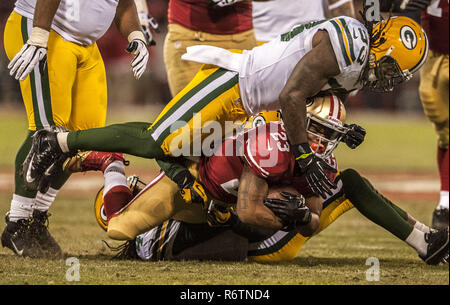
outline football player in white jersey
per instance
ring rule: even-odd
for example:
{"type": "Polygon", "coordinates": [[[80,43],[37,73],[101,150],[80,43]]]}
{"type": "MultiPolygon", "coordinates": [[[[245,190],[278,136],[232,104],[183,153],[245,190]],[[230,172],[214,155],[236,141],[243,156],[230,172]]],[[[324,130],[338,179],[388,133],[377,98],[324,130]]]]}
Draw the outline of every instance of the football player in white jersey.
{"type": "MultiPolygon", "coordinates": [[[[426,38],[421,27],[409,18],[395,17],[379,23],[373,28],[368,24],[364,25],[351,17],[339,17],[297,26],[268,43],[240,53],[209,46],[196,46],[189,48],[183,58],[204,63],[197,75],[163,110],[153,123],[131,123],[117,124],[102,128],[72,132],[59,132],[41,131],[34,139],[33,148],[23,165],[24,181],[31,188],[40,188],[52,173],[53,168],[58,169],[60,161],[65,155],[81,150],[120,152],[147,158],[165,158],[179,154],[186,156],[192,154],[192,143],[202,143],[205,138],[210,137],[210,125],[213,121],[225,131],[226,122],[241,120],[265,110],[281,109],[288,137],[301,174],[305,176],[313,192],[324,197],[336,186],[325,174],[328,165],[312,152],[307,141],[306,129],[306,100],[327,91],[344,98],[351,91],[365,87],[385,92],[393,89],[396,85],[405,81],[423,64],[428,47],[426,38]]],[[[177,183],[186,202],[197,202],[206,206],[204,190],[187,169],[179,168],[173,170],[172,163],[167,166],[160,162],[160,166],[177,183]]],[[[214,134],[217,138],[223,136],[222,132],[214,134]]]]}
{"type": "Polygon", "coordinates": [[[145,38],[142,32],[134,0],[17,0],[13,11],[7,21],[4,33],[4,45],[7,56],[11,60],[8,66],[10,75],[19,81],[28,120],[28,133],[16,156],[15,165],[15,188],[7,221],[7,225],[1,237],[2,246],[10,248],[16,255],[39,257],[46,255],[61,256],[61,249],[46,228],[47,212],[59,190],[69,177],[65,175],[58,175],[47,188],[37,191],[26,188],[19,175],[20,168],[31,146],[32,136],[36,130],[61,127],[70,130],[79,130],[104,126],[106,117],[107,95],[105,68],[96,42],[114,22],[123,37],[129,41],[127,52],[132,53],[131,69],[135,77],[139,78],[145,70],[149,56],[145,38]]]}

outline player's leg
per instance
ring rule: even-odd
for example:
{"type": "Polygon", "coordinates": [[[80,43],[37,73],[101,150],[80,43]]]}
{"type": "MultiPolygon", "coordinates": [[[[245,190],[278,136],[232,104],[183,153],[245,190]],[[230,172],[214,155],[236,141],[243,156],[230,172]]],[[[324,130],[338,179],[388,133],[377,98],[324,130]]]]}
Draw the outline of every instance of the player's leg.
{"type": "MultiPolygon", "coordinates": [[[[138,235],[143,233],[161,224],[166,220],[171,219],[193,223],[201,223],[206,222],[206,216],[202,206],[195,204],[187,205],[184,201],[179,193],[177,185],[162,173],[161,173],[151,182],[136,196],[128,203],[118,211],[107,207],[105,202],[105,211],[109,220],[107,233],[110,238],[121,240],[132,240],[138,235]]],[[[190,169],[195,178],[198,175],[195,164],[190,167],[190,169]]]]}
{"type": "MultiPolygon", "coordinates": [[[[21,166],[31,146],[31,137],[35,130],[43,128],[47,128],[55,125],[53,106],[53,96],[51,94],[49,76],[53,67],[50,58],[55,57],[49,50],[47,65],[38,65],[24,81],[20,82],[21,91],[27,114],[29,129],[30,130],[23,144],[17,153],[15,163],[16,167],[15,172],[15,193],[11,205],[11,210],[9,216],[9,222],[15,222],[28,218],[33,219],[33,210],[39,209],[41,203],[46,204],[50,201],[55,200],[53,194],[49,196],[45,196],[34,191],[27,190],[19,174],[21,170],[21,166]]],[[[32,27],[32,20],[13,12],[8,20],[5,30],[5,49],[9,58],[15,55],[27,39],[32,27]]],[[[42,215],[38,215],[36,220],[27,225],[27,230],[22,226],[20,231],[25,232],[29,235],[33,235],[34,229],[41,229],[47,232],[45,227],[40,226],[42,215]]],[[[49,38],[49,44],[54,43],[55,39],[58,35],[52,31],[49,38]]],[[[60,250],[56,243],[51,243],[54,247],[54,253],[59,254],[60,250]]],[[[70,102],[70,96],[65,95],[60,98],[70,102]]],[[[25,256],[27,252],[25,249],[23,253],[25,256]]],[[[66,80],[70,84],[70,78],[66,80]]],[[[19,241],[16,239],[16,246],[19,241]]],[[[15,234],[16,237],[21,234],[15,234]]],[[[8,238],[4,237],[4,241],[8,238]]]]}
{"type": "Polygon", "coordinates": [[[429,120],[433,123],[438,137],[437,158],[437,164],[441,181],[440,201],[433,214],[432,227],[439,228],[447,227],[449,222],[449,160],[448,156],[449,136],[449,78],[448,67],[449,56],[430,51],[428,58],[424,66],[421,70],[421,80],[419,90],[420,97],[424,111],[429,120]]]}
{"type": "Polygon", "coordinates": [[[449,242],[448,228],[437,232],[425,232],[409,222],[408,214],[377,192],[367,179],[363,179],[354,169],[346,169],[341,174],[345,195],[358,210],[362,214],[370,220],[382,227],[415,249],[423,260],[428,264],[438,264],[448,253],[448,240],[449,242]]]}

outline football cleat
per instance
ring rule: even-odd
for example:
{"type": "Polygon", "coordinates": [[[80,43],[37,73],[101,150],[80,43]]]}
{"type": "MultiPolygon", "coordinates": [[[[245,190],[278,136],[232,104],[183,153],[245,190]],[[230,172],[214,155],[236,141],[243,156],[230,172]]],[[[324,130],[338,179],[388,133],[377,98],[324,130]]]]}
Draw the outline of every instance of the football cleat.
{"type": "Polygon", "coordinates": [[[33,135],[32,146],[22,166],[20,174],[23,178],[25,187],[31,191],[38,190],[43,193],[47,191],[52,177],[61,172],[61,166],[65,159],[67,158],[68,154],[63,153],[57,142],[56,133],[42,128],[33,135]]]}
{"type": "Polygon", "coordinates": [[[36,241],[32,238],[31,231],[31,219],[20,219],[16,222],[10,222],[7,213],[6,218],[6,226],[1,236],[1,242],[2,246],[11,249],[17,256],[26,257],[36,258],[40,258],[44,257],[44,252],[36,241]]]}
{"type": "Polygon", "coordinates": [[[31,236],[40,246],[43,251],[45,256],[53,258],[58,258],[62,257],[62,251],[60,247],[56,241],[52,236],[48,230],[49,223],[48,218],[51,215],[46,211],[42,212],[34,209],[30,228],[31,236]]]}
{"type": "Polygon", "coordinates": [[[93,151],[84,151],[76,154],[75,156],[67,158],[63,165],[63,170],[72,173],[78,172],[93,171],[100,171],[104,172],[108,165],[115,161],[120,161],[127,165],[130,163],[124,159],[124,154],[120,153],[116,153],[93,151]]]}
{"type": "Polygon", "coordinates": [[[449,209],[435,209],[432,216],[432,228],[438,230],[443,229],[449,226],[449,209]]]}
{"type": "Polygon", "coordinates": [[[428,244],[427,250],[427,254],[423,256],[419,255],[419,257],[423,260],[429,265],[437,265],[448,257],[449,253],[449,231],[448,227],[438,231],[433,231],[425,234],[425,240],[428,244]]]}

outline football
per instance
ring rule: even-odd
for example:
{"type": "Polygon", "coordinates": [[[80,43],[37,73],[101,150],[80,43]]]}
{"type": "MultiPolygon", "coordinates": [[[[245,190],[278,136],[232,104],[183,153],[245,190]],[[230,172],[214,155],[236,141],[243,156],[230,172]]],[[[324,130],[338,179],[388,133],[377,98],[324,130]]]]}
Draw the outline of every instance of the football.
{"type": "Polygon", "coordinates": [[[283,185],[273,185],[269,186],[269,190],[267,196],[265,197],[270,198],[286,199],[279,193],[283,192],[288,192],[296,195],[300,195],[300,194],[293,186],[289,185],[281,184],[283,185]]]}

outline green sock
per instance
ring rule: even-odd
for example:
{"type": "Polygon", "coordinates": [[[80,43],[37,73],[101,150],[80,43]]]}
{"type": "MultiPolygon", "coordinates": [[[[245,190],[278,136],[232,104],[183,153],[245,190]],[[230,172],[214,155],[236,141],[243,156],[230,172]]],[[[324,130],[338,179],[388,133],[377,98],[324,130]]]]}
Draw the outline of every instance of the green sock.
{"type": "Polygon", "coordinates": [[[412,231],[414,227],[407,222],[407,214],[383,196],[372,186],[368,180],[361,177],[358,172],[352,169],[346,169],[341,174],[344,191],[346,196],[358,210],[362,214],[370,220],[387,230],[400,239],[404,241],[412,231]]]}
{"type": "Polygon", "coordinates": [[[68,148],[72,151],[81,150],[89,150],[109,152],[118,152],[146,158],[164,157],[164,153],[160,146],[154,141],[148,128],[151,123],[141,122],[128,122],[130,123],[115,124],[100,128],[69,132],[67,139],[68,148]]]}
{"type": "Polygon", "coordinates": [[[31,147],[32,140],[32,136],[34,133],[34,131],[29,131],[24,141],[18,151],[16,155],[15,162],[15,186],[14,193],[20,196],[31,198],[35,198],[37,191],[30,191],[26,189],[24,184],[23,179],[19,174],[20,170],[21,172],[23,162],[24,162],[31,147]]]}

